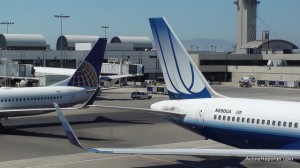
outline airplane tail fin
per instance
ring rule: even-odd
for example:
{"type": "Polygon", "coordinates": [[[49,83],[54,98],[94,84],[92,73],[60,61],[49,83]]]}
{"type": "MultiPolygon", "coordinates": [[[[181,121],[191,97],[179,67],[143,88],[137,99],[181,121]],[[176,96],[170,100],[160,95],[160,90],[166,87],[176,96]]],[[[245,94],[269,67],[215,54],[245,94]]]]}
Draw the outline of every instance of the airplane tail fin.
{"type": "Polygon", "coordinates": [[[99,80],[101,68],[104,56],[106,45],[107,39],[105,38],[100,38],[95,44],[94,46],[77,68],[73,75],[67,79],[65,80],[52,85],[53,86],[72,86],[88,88],[92,89],[96,89],[99,85],[99,80]]]}
{"type": "Polygon", "coordinates": [[[199,69],[195,64],[186,50],[172,29],[167,22],[165,18],[161,17],[162,18],[150,18],[149,20],[157,50],[165,81],[167,86],[168,92],[170,99],[186,99],[205,98],[220,97],[224,97],[213,90],[199,69]]]}

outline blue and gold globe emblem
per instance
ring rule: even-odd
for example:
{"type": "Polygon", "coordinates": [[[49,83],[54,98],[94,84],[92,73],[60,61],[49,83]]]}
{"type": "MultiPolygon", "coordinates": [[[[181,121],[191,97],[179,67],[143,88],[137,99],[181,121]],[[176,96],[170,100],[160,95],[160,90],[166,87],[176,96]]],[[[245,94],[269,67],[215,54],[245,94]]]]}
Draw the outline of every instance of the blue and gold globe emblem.
{"type": "Polygon", "coordinates": [[[71,86],[76,86],[81,87],[85,86],[90,87],[94,87],[98,86],[98,78],[97,73],[91,64],[86,61],[83,61],[80,65],[80,66],[76,71],[73,76],[74,77],[70,79],[69,84],[71,86]]]}

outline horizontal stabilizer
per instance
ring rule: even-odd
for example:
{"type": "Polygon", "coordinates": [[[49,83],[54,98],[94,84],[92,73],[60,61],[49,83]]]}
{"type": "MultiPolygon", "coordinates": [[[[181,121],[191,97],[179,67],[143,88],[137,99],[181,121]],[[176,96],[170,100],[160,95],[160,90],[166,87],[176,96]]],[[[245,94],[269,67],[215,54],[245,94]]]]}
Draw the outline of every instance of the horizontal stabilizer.
{"type": "Polygon", "coordinates": [[[90,97],[86,103],[84,104],[82,108],[85,108],[90,105],[94,105],[93,104],[100,91],[100,87],[98,87],[90,97]]]}

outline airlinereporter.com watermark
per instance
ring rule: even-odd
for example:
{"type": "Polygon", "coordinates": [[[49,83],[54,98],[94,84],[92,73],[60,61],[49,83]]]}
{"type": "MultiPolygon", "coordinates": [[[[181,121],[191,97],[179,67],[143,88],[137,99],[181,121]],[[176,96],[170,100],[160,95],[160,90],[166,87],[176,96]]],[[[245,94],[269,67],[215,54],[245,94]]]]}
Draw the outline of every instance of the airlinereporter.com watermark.
{"type": "Polygon", "coordinates": [[[251,161],[256,161],[269,162],[273,162],[288,161],[292,161],[295,159],[291,158],[287,158],[289,157],[285,158],[269,157],[246,157],[246,159],[244,160],[251,161]]]}

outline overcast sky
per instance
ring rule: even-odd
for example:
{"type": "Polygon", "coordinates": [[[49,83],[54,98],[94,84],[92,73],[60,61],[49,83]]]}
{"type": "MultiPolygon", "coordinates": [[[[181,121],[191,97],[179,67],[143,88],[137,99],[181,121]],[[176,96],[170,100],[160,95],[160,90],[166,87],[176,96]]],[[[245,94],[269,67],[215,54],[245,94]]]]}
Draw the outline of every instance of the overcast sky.
{"type": "MultiPolygon", "coordinates": [[[[14,25],[9,26],[9,33],[38,34],[42,34],[45,36],[47,43],[51,44],[51,48],[55,48],[56,41],[60,33],[60,20],[54,17],[55,14],[61,14],[68,15],[71,17],[63,20],[63,34],[96,35],[104,37],[104,31],[100,26],[105,25],[110,27],[107,31],[107,36],[110,40],[112,37],[120,35],[125,36],[147,36],[152,37],[148,21],[149,17],[165,16],[181,40],[189,40],[203,38],[220,39],[235,42],[236,22],[236,7],[233,3],[233,0],[138,0],[0,0],[0,22],[7,21],[15,22],[14,25]]],[[[300,44],[300,25],[299,21],[300,9],[300,0],[261,0],[258,10],[258,34],[257,38],[260,38],[261,30],[269,29],[271,38],[275,39],[279,38],[300,44]]],[[[6,33],[6,25],[0,25],[0,33],[6,33]]]]}

